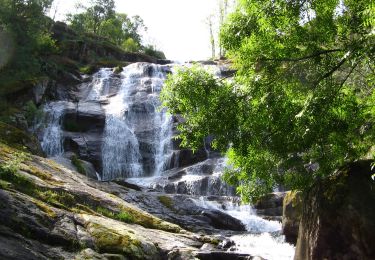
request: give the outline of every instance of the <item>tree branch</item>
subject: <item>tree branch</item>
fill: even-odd
[[[323,76],[318,79],[314,85],[315,87],[323,80],[329,77],[330,76],[336,71],[347,61],[347,57],[344,58],[334,67],[329,71],[323,75]]]
[[[327,54],[335,52],[344,51],[343,49],[333,49],[331,50],[326,50],[311,54],[311,55],[306,56],[298,58],[291,58],[273,59],[260,59],[260,61],[280,61],[295,62],[305,60],[316,57],[326,54]]]

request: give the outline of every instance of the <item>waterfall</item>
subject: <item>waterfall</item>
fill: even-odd
[[[166,70],[163,66],[145,63],[135,63],[124,68],[121,74],[121,85],[116,96],[109,97],[109,103],[104,107],[106,112],[106,122],[104,132],[104,138],[102,150],[103,170],[103,180],[109,180],[117,178],[138,177],[154,175],[159,175],[164,169],[169,157],[169,150],[172,132],[172,126],[170,117],[163,111],[158,110],[160,104],[159,95],[161,88],[166,77]]]
[[[111,68],[102,68],[92,76],[92,81],[80,84],[78,97],[85,102],[98,104],[105,110],[105,124],[101,141],[102,180],[110,180],[118,178],[153,176],[158,176],[169,167],[173,153],[171,149],[172,127],[172,120],[165,110],[160,110],[159,94],[167,74],[172,69],[168,66],[145,63],[135,63],[123,68],[122,72],[116,75]],[[45,118],[44,123],[46,127],[40,127],[42,133],[41,138],[42,148],[48,156],[63,155],[63,138],[78,138],[86,133],[63,131],[62,127],[66,122],[61,121],[67,120],[64,115],[68,109],[70,114],[75,110],[74,103],[67,101],[55,101],[44,105]],[[90,116],[89,109],[86,113]],[[95,111],[91,112],[94,117]]]
[[[44,129],[43,134],[41,140],[41,146],[44,152],[49,156],[54,156],[59,155],[63,153],[62,135],[61,124],[61,118],[63,114],[65,108],[66,102],[62,101],[58,101],[56,102],[51,102],[44,105],[43,109],[45,116],[44,120],[41,124]]]

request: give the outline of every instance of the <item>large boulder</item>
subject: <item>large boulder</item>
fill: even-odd
[[[105,118],[106,118],[104,110],[100,102],[92,101],[87,101],[85,102],[78,102],[75,107],[71,107],[71,106],[64,111],[63,126],[64,130],[72,132],[86,132],[88,131],[93,132],[97,132],[101,133],[104,129],[105,123]]]
[[[297,241],[299,225],[302,211],[302,192],[298,191],[290,191],[286,193],[283,202],[283,206],[282,227],[282,231],[285,236],[287,242],[295,244]]]
[[[283,200],[286,193],[284,192],[274,192],[266,195],[260,198],[253,206],[255,208],[258,215],[267,216],[281,216],[282,214],[282,210]]]
[[[93,164],[97,172],[101,172],[102,168],[102,148],[101,150],[103,139],[101,133],[90,132],[84,133],[68,132],[64,132],[64,151],[71,151],[77,154],[80,159],[87,161]]]
[[[221,211],[217,210],[208,210],[208,209],[201,212],[201,215],[206,217],[211,220],[210,221],[210,225],[214,227],[214,228],[227,230],[240,231],[246,231],[245,225],[239,220]]]
[[[105,126],[105,120],[106,118],[104,110],[100,102],[90,101],[85,102],[70,103],[65,110],[62,122],[64,133],[63,132],[64,140],[64,151],[71,151],[77,154],[80,158],[93,164],[97,172],[101,172],[102,168],[102,152],[103,133]]]
[[[300,224],[295,256],[294,260],[325,259],[375,259],[375,186],[375,181],[371,179],[371,175],[374,174],[374,169],[371,170],[371,160],[354,162],[347,165],[328,178],[323,180],[317,181],[307,193],[303,205],[302,216]]]

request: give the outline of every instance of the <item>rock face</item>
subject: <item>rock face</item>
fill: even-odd
[[[22,130],[2,122],[0,122],[0,142],[4,143],[17,148],[21,150],[25,150],[31,152],[35,154],[42,155],[44,154],[40,145],[40,144],[36,138],[27,133]]]
[[[286,193],[284,192],[274,192],[266,195],[261,198],[254,204],[254,208],[255,208],[258,215],[269,216],[281,216],[282,214],[283,200]]]
[[[237,231],[246,231],[244,224],[241,221],[226,214],[221,211],[217,210],[211,210],[209,211],[203,211],[201,214],[206,217],[209,218],[212,226],[218,229],[223,229]]]
[[[66,108],[62,117],[63,143],[65,151],[72,151],[78,154],[81,159],[90,161],[99,172],[102,168],[102,155],[101,150],[102,142],[102,138],[105,122],[105,115],[104,110],[99,102],[93,102],[67,103]]]
[[[200,208],[191,197],[184,195],[173,195],[169,196],[153,192],[145,192],[138,188],[128,184],[94,181],[51,160],[28,154],[16,167],[10,170],[1,166],[9,160],[16,160],[18,151],[1,143],[0,145],[0,259],[104,259],[196,259],[254,259],[249,255],[236,252],[227,252],[217,246],[225,237],[202,235],[222,232],[216,228],[239,230],[245,229],[240,221],[222,212]],[[167,220],[178,223],[190,230],[188,231]],[[68,162],[61,161],[64,165],[73,168]],[[196,230],[199,234],[191,233]]]
[[[286,193],[283,202],[283,206],[282,227],[282,231],[285,236],[286,241],[290,243],[296,244],[298,235],[299,226],[302,210],[302,193],[298,191],[290,191]]]
[[[303,208],[295,256],[294,260],[325,259],[375,259],[375,249],[374,245],[375,237],[375,183],[371,178],[371,161],[359,161],[342,168],[329,178],[325,180],[317,182],[309,191],[303,204]]]

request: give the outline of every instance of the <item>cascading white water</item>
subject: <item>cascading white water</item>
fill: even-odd
[[[117,178],[140,177],[147,175],[158,175],[164,168],[165,161],[168,157],[172,131],[170,118],[165,111],[157,111],[160,104],[158,96],[166,76],[162,66],[158,65],[143,63],[135,63],[124,68],[121,74],[122,82],[119,90],[116,96],[109,98],[109,104],[105,106],[106,116],[106,121],[102,151],[103,157],[103,180],[109,180]]]
[[[286,243],[284,237],[280,235],[281,227],[281,223],[277,221],[266,220],[256,215],[249,205],[239,205],[238,203],[231,201],[220,202],[213,201],[209,201],[203,197],[198,198],[200,199],[192,199],[197,206],[208,209],[220,210],[241,221],[245,225],[248,232],[247,234],[240,234],[231,236],[230,239],[235,242],[235,247],[228,250],[259,256],[269,260],[288,260],[293,259],[295,247],[290,244]]]
[[[159,95],[167,73],[171,69],[167,66],[145,63],[134,63],[124,68],[123,72],[116,74],[109,68],[102,68],[92,76],[92,82],[84,83],[80,86],[80,96],[86,102],[100,102],[105,111],[106,120],[103,137],[102,150],[102,180],[108,180],[119,178],[138,177],[159,175],[168,166],[173,154],[171,150],[172,125],[171,118],[164,110],[159,111],[160,102]],[[47,127],[42,129],[41,146],[48,156],[54,156],[63,154],[63,144],[62,117],[67,109],[74,109],[74,104],[67,101],[58,101],[45,104],[44,108],[46,116],[43,122]]]
[[[44,128],[43,135],[41,141],[41,145],[44,152],[49,156],[55,156],[59,155],[63,153],[62,135],[61,124],[61,118],[63,114],[66,105],[66,101],[58,101],[56,102],[51,102],[44,105],[43,107],[45,118],[41,124]]]
[[[103,68],[93,75],[93,79],[91,83],[90,82],[91,86],[90,91],[87,97],[86,96],[86,100],[100,100],[102,96],[107,95],[109,91],[110,85],[110,78],[113,73],[111,68]]]

